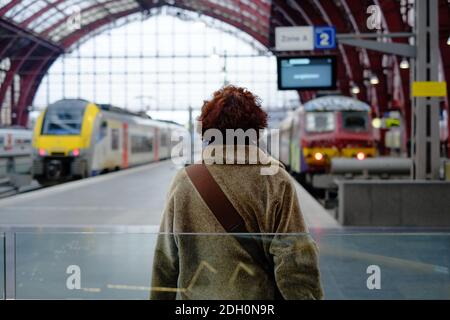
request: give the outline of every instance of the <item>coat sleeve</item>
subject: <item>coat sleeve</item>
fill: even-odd
[[[150,299],[155,300],[172,300],[176,298],[177,286],[179,271],[179,267],[178,248],[174,233],[174,222],[176,178],[175,178],[170,189],[166,200],[166,204],[160,228],[160,232],[157,236],[157,241],[153,259],[153,264]]]
[[[301,213],[296,192],[295,187],[291,181],[287,181],[283,189],[283,194],[279,199],[278,210],[274,230],[277,235],[272,240],[270,246],[269,251],[273,258],[275,277],[279,289],[284,298],[288,300],[311,299],[323,299],[323,291],[321,285],[318,258],[318,249],[312,237],[309,235]]]

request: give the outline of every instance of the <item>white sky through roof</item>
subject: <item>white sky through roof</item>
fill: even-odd
[[[99,35],[91,38],[63,58],[58,59],[49,70],[49,77],[44,78],[34,101],[34,106],[39,109],[44,108],[47,104],[63,98],[82,98],[100,103],[109,103],[135,111],[148,108],[153,118],[160,118],[186,123],[188,112],[168,110],[177,109],[200,108],[204,100],[210,98],[213,92],[223,86],[225,79],[230,83],[248,88],[260,97],[264,107],[272,108],[298,105],[298,94],[294,91],[282,92],[277,89],[276,59],[251,37],[236,28],[214,19],[208,17],[192,20],[183,20],[166,11],[142,21],[140,19],[103,32]],[[226,64],[226,73],[222,70]]]

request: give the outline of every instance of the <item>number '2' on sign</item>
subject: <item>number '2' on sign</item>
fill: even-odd
[[[315,49],[332,49],[336,48],[336,31],[335,27],[331,27],[327,26],[328,27],[315,27],[314,30],[315,38]]]

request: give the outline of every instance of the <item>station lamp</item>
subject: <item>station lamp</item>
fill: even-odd
[[[449,36],[447,41],[447,45],[449,45],[450,47],[450,36]]]
[[[359,94],[360,92],[360,88],[355,84],[354,84],[351,89],[351,93],[355,95]]]
[[[379,83],[379,79],[377,75],[373,74],[372,74],[369,81],[370,81],[370,84],[374,85],[378,85]]]
[[[379,118],[375,118],[372,120],[372,124],[373,128],[378,129],[380,129],[382,126],[382,120]]]
[[[403,58],[399,66],[401,70],[402,69],[405,70],[410,68],[410,66],[409,62],[407,58]]]

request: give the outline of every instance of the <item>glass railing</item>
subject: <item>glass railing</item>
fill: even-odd
[[[5,298],[5,240],[5,236],[4,234],[0,232],[0,300],[6,299]]]
[[[316,241],[319,250],[320,274],[325,299],[450,299],[450,233],[390,233],[368,232],[364,233],[314,230],[311,234],[267,235],[242,235],[237,237],[226,234],[176,234],[89,232],[15,232],[15,297],[19,299],[140,299],[172,297],[197,299],[220,298],[231,299],[270,298],[274,289],[265,268],[255,267],[250,256],[240,246],[240,241],[252,241],[264,251],[274,255],[280,290],[292,298],[299,298],[318,294],[311,287],[316,281],[310,237]]]
[[[391,233],[357,233],[353,234],[327,234],[315,238],[320,247],[321,274],[327,298],[332,299],[450,299],[450,234],[446,233]]]
[[[157,234],[93,233],[16,233],[16,298],[21,299],[132,299],[148,299],[153,255],[157,238]]]

